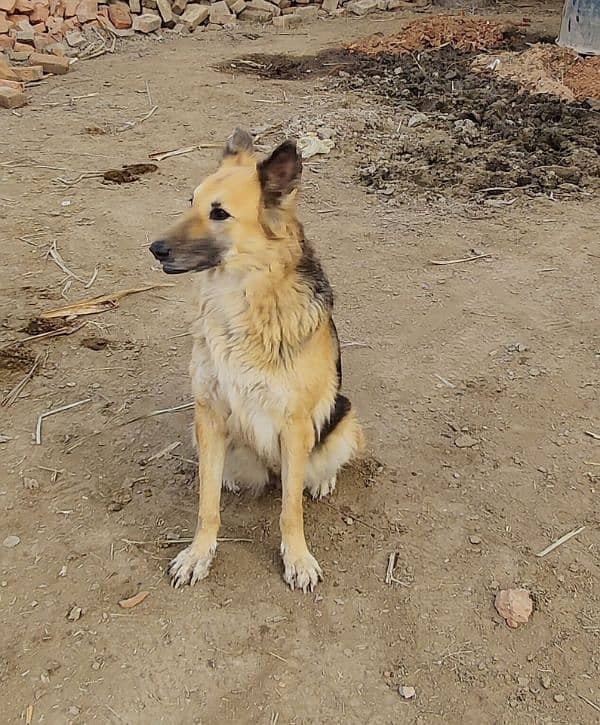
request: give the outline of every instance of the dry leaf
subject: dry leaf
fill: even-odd
[[[144,601],[149,595],[149,591],[141,591],[133,596],[127,599],[120,600],[119,605],[121,608],[130,609],[138,605]]]
[[[98,296],[79,301],[61,308],[42,313],[41,318],[46,319],[60,317],[70,317],[94,314],[118,307],[118,301],[123,298],[129,295],[154,289],[175,286],[170,283],[160,283],[137,288],[132,288],[116,292],[111,294]]]

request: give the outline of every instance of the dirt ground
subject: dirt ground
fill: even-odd
[[[169,282],[148,253],[147,244],[188,205],[192,189],[214,167],[220,151],[211,147],[158,162],[158,170],[129,185],[107,183],[93,175],[68,186],[79,174],[148,161],[148,153],[223,140],[237,123],[257,128],[280,124],[263,136],[265,147],[281,139],[284,128],[307,128],[314,117],[367,120],[360,133],[370,132],[369,113],[388,114],[374,99],[331,79],[268,80],[213,68],[250,53],[313,54],[341,40],[395,30],[409,15],[404,12],[304,25],[298,32],[280,35],[248,25],[241,33],[209,33],[162,41],[128,40],[118,53],[76,65],[72,75],[49,80],[32,93],[32,103],[17,114],[0,114],[1,394],[8,393],[41,354],[40,366],[12,406],[0,408],[0,709],[3,723],[591,723],[600,720],[600,206],[593,188],[486,197],[460,189],[460,195],[405,186],[390,198],[361,185],[361,146],[348,135],[327,155],[306,162],[302,217],[337,291],[337,323],[344,348],[345,391],[354,401],[368,433],[368,459],[343,475],[333,498],[306,506],[307,539],[325,571],[325,580],[312,596],[285,589],[278,555],[277,493],[257,500],[224,494],[222,538],[210,578],[193,588],[173,591],[164,576],[167,561],[182,547],[171,540],[192,536],[196,512],[196,477],[188,411],[137,417],[187,402],[190,338],[186,335],[194,277],[122,300],[120,308],[87,318],[87,325],[74,333],[7,347],[40,311],[59,306],[66,276],[46,254],[53,242],[76,279],[63,291],[68,301],[151,283]],[[511,631],[492,608],[496,590],[523,585],[533,593],[535,609],[529,624]],[[503,17],[520,19],[524,13],[544,32],[557,33],[560,16],[558,3],[510,7]],[[584,531],[544,558],[535,557],[547,544],[580,525]],[[37,416],[54,408],[90,399],[42,421],[41,445],[34,445]],[[146,589],[144,602],[131,610],[119,608],[118,601]],[[398,553],[394,584],[383,582],[390,553]],[[429,261],[491,255],[465,264],[431,265]],[[423,141],[440,131],[425,124],[414,129],[415,140]],[[398,687],[414,686],[417,698],[405,701]],[[83,289],[96,267],[99,273],[89,289]]]

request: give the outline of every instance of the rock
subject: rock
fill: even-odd
[[[45,73],[56,74],[63,74],[67,73],[70,67],[70,62],[68,58],[56,55],[43,53],[32,53],[28,60],[29,65],[42,67]]]
[[[49,17],[49,8],[41,3],[34,5],[33,9],[29,15],[30,21],[33,23],[44,22],[44,24]]]
[[[565,701],[565,699],[564,695],[563,695],[559,693],[555,694],[553,698],[556,703],[561,703]]]
[[[0,79],[4,80],[8,80],[15,81],[19,80],[16,72],[17,68],[11,68],[7,62],[0,55]]]
[[[230,23],[236,19],[234,14],[230,10],[225,0],[219,0],[211,5],[209,15],[209,22],[215,24],[222,25]]]
[[[133,23],[130,11],[129,6],[123,2],[116,2],[108,6],[108,17],[115,28],[120,29],[127,29],[131,28]]]
[[[324,11],[330,13],[332,13],[337,9],[338,5],[338,0],[323,0],[323,2],[321,6]]]
[[[132,26],[134,30],[146,34],[151,33],[161,28],[161,18],[153,14],[145,13],[138,16],[134,16]]]
[[[533,603],[529,591],[525,589],[509,589],[499,591],[495,598],[495,607],[497,611],[505,620],[508,626],[512,628],[518,628],[520,625],[528,622],[533,611]]]
[[[246,0],[230,0],[227,3],[231,11],[236,14],[236,16],[240,14],[247,6]]]
[[[251,0],[248,3],[248,7],[251,7],[271,13],[272,17],[281,15],[281,11],[279,7],[270,2],[266,0]]]
[[[406,700],[410,700],[415,699],[416,695],[416,691],[414,687],[402,685],[403,686],[399,686],[398,691],[401,697]]]
[[[354,0],[351,2],[347,3],[345,7],[351,12],[356,15],[363,16],[372,12],[376,11],[378,8],[378,0]]]
[[[16,0],[0,0],[0,11],[3,11],[9,14],[14,12],[16,5]]]
[[[190,32],[196,29],[201,24],[206,21],[210,13],[210,8],[202,5],[188,5],[184,12],[180,17],[180,19],[183,24]]]
[[[260,23],[263,22],[267,22],[273,18],[273,16],[270,12],[252,7],[251,1],[239,15],[240,20]]]
[[[64,10],[64,17],[67,18],[74,17],[77,12],[77,8],[79,4],[79,0],[62,0],[62,6]]]
[[[80,31],[74,30],[68,32],[65,37],[65,39],[68,45],[74,48],[78,48],[83,46],[87,44],[87,41],[84,35]]]
[[[9,535],[2,542],[4,547],[9,548],[13,548],[19,545],[21,541],[20,537],[13,535]],[[11,108],[16,106],[6,106],[4,107]],[[0,89],[0,99],[2,90]],[[1,106],[1,99],[0,104]]]
[[[85,23],[96,19],[98,12],[98,4],[97,0],[81,0],[77,7],[76,17],[80,23]]]
[[[179,15],[183,13],[187,6],[188,0],[174,0],[171,7],[174,14]]]
[[[73,606],[67,614],[67,620],[74,622],[80,619],[83,613],[82,608],[77,606]]]
[[[169,0],[157,0],[157,7],[163,21],[163,24],[168,27],[173,27],[175,23],[173,14]]]
[[[549,674],[545,673],[541,675],[540,680],[541,684],[544,689],[549,689],[551,686],[551,678]]]
[[[481,544],[481,539],[479,536],[475,535],[470,535],[469,538],[470,543],[474,545],[478,545]]]
[[[406,125],[410,128],[415,127],[421,125],[425,123],[429,120],[426,114],[422,113],[414,113],[408,120]]]
[[[479,441],[467,434],[461,434],[456,437],[454,441],[454,445],[459,448],[469,448],[478,445]]]
[[[281,16],[274,17],[272,22],[274,26],[283,29],[292,29],[299,26],[303,21],[301,16],[294,13],[293,14],[279,15]]]

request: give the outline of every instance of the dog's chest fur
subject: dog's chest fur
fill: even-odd
[[[266,462],[277,468],[280,460],[279,437],[288,412],[294,404],[293,396],[298,392],[293,361],[303,337],[319,324],[320,315],[303,301],[303,295],[295,295],[293,288],[274,291],[266,289],[260,294],[239,285],[239,281],[220,275],[208,275],[200,286],[197,319],[192,329],[194,341],[190,371],[194,396],[209,401],[227,422],[228,435],[234,442],[248,445]],[[286,320],[293,320],[293,329],[286,329]]]

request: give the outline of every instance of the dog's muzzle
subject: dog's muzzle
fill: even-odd
[[[220,251],[212,240],[200,240],[184,245],[176,243],[174,249],[168,240],[155,240],[150,247],[150,251],[161,264],[165,273],[170,274],[178,274],[193,271],[201,271],[215,267],[220,263],[221,259]]]

